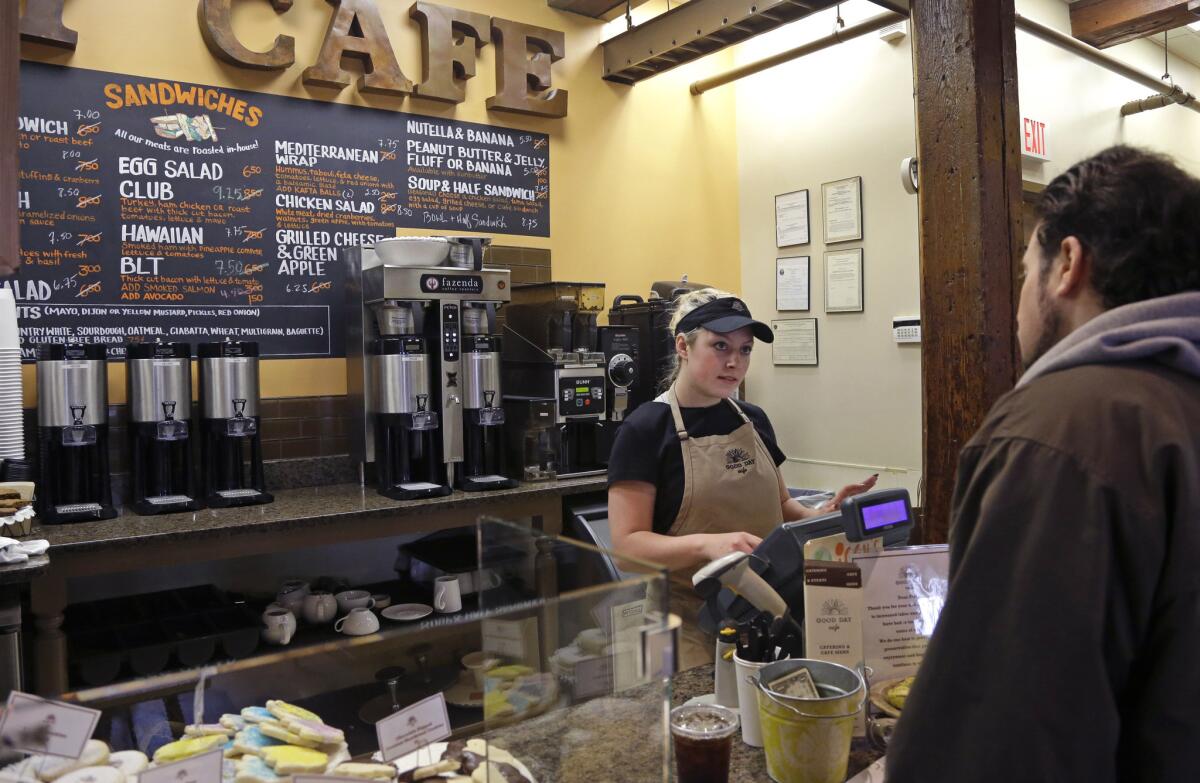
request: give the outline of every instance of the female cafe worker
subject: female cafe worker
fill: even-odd
[[[811,511],[789,496],[778,466],[784,459],[766,414],[757,406],[732,399],[747,372],[755,338],[770,344],[774,334],[766,324],[753,320],[747,306],[733,295],[708,288],[681,296],[670,323],[676,354],[671,389],[633,412],[620,429],[610,457],[608,476],[608,499],[614,550],[623,554],[661,564],[672,571],[670,608],[684,619],[679,665],[682,670],[712,660],[714,648],[695,623],[701,600],[691,589],[690,576],[700,565],[734,551],[750,552],[779,523],[829,512],[845,497],[871,489],[876,477],[842,488],[827,507]]]

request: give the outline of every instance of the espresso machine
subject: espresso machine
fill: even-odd
[[[193,461],[191,418],[191,347],[185,343],[131,343],[126,346],[126,369],[132,492],[131,506],[139,514],[148,515],[197,509]]]
[[[273,501],[273,496],[265,491],[259,413],[259,345],[255,342],[227,341],[198,344],[200,400],[200,446],[204,503],[212,507],[226,507],[268,503]]]
[[[37,365],[39,469],[36,497],[36,512],[43,523],[54,524],[112,518],[116,516],[111,493],[107,415],[107,380],[106,349],[104,345],[69,343],[41,345],[37,350]]]
[[[515,285],[510,306],[506,310],[505,339],[503,353],[504,404],[513,424],[510,440],[510,454],[524,456],[525,429],[536,426],[536,420],[550,406],[558,436],[551,445],[558,450],[555,471],[559,478],[600,474],[606,472],[605,444],[608,440],[607,377],[605,355],[597,349],[598,334],[597,318],[604,305],[604,284],[595,283],[550,282]]]
[[[434,237],[397,237],[343,250],[347,284],[347,383],[351,415],[351,456],[359,463],[361,483],[369,483],[372,467],[378,492],[395,500],[447,495],[454,486],[469,492],[516,485],[506,475],[503,449],[505,420],[499,371],[500,337],[496,332],[496,309],[510,298],[510,271],[482,265],[489,240],[480,238]]]

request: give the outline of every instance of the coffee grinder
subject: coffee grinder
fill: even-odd
[[[597,316],[604,306],[604,285],[595,283],[548,282],[514,286],[511,305],[506,309],[505,338],[502,355],[506,410],[510,411],[513,424],[509,451],[515,457],[524,453],[525,430],[536,426],[534,418],[550,401],[554,411],[554,422],[559,432],[555,470],[558,478],[600,474],[606,471],[604,447],[608,422],[605,355],[597,350]]]
[[[147,515],[198,509],[193,468],[191,418],[191,347],[185,343],[156,343],[131,343],[126,346],[126,369],[132,492],[131,505],[138,514]]]
[[[112,501],[108,445],[106,349],[104,345],[69,343],[38,346],[36,368],[38,403],[39,478],[37,484],[36,511],[43,523],[54,524],[112,518],[117,514]]]
[[[635,326],[621,325],[598,326],[598,349],[604,355],[605,363],[607,399],[606,412],[609,424],[602,432],[600,452],[601,461],[607,465],[616,434],[629,411],[629,400],[633,390],[640,382],[638,375],[639,341],[639,328]]]
[[[274,497],[265,491],[259,416],[259,345],[255,342],[227,341],[198,344],[201,423],[200,443],[204,503],[212,507],[226,507],[270,503]]]
[[[492,334],[496,308],[510,299],[509,270],[484,267],[484,252],[490,240],[479,238],[397,237],[343,250],[347,279],[347,382],[351,416],[351,456],[359,462],[361,482],[369,482],[372,464],[377,491],[390,498],[407,499],[445,495],[455,486],[468,491],[513,486],[503,474],[503,411],[499,411],[499,335]]]

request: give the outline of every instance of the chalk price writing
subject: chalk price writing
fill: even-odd
[[[79,188],[69,187],[58,187],[57,191],[59,198],[77,197],[81,195]]]
[[[378,188],[366,188],[364,191],[364,196],[369,198],[378,196],[382,200],[395,197],[395,193],[390,193]]]
[[[75,171],[98,171],[100,167],[99,164],[99,158],[86,161],[82,161],[76,164]]]
[[[62,152],[61,156],[63,160],[72,159],[76,159],[81,158],[82,154],[80,150],[66,150]]]
[[[532,218],[526,218],[522,217],[522,228],[526,230],[532,230],[536,229],[539,225],[539,220]]]
[[[102,289],[102,281],[96,281],[80,288],[75,298],[85,298],[94,293],[100,293]]]
[[[84,233],[80,235],[79,239],[76,243],[77,246],[81,246],[89,244],[98,244],[104,232],[96,232],[94,233]]]
[[[546,168],[524,167],[523,172],[524,176],[528,176],[535,175],[539,177],[546,175]]]
[[[413,210],[398,203],[381,203],[380,210],[380,214],[394,214],[398,217],[413,217]]]
[[[91,135],[98,134],[100,131],[102,123],[96,121],[95,123],[83,124],[77,127],[76,134],[81,137],[85,137]]]
[[[381,149],[394,150],[400,146],[400,140],[393,138],[382,138],[378,140]]]
[[[77,108],[73,110],[74,119],[79,120],[94,120],[99,119],[100,115],[99,111],[94,109],[79,109]]]
[[[314,281],[305,283],[290,283],[285,286],[285,293],[295,293],[314,294],[326,290],[331,290],[332,286],[332,281]]]
[[[70,232],[54,232],[52,231],[48,233],[49,244],[54,245],[60,242],[65,242],[71,240],[75,236]]]
[[[248,264],[241,260],[237,259],[214,259],[214,263],[219,275],[246,275],[265,270],[266,265],[261,263],[255,264]]]
[[[263,192],[263,188],[247,188],[224,186],[214,186],[212,189],[213,194],[221,201],[245,201],[260,196]]]
[[[101,266],[97,264],[90,264],[88,265],[80,265],[78,268],[78,276],[87,276],[91,274],[101,274]]]
[[[59,280],[50,281],[54,291],[69,290],[77,288],[79,284],[78,281],[79,274],[74,274]]]

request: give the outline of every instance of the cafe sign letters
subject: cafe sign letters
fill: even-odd
[[[567,115],[568,92],[552,86],[551,65],[565,57],[565,35],[561,32],[419,0],[411,5],[408,16],[420,27],[423,56],[423,81],[413,82],[402,72],[386,31],[377,0],[325,0],[333,7],[317,60],[303,70],[302,80],[308,85],[340,90],[349,84],[353,75],[342,67],[343,57],[360,61],[363,73],[356,86],[360,92],[400,96],[409,95],[456,104],[465,101],[465,82],[476,75],[476,55],[487,44],[496,46],[496,94],[486,100],[487,109],[556,118]],[[286,70],[295,65],[295,38],[279,34],[268,51],[253,51],[240,42],[232,28],[232,0],[199,0],[197,11],[200,33],[214,57],[235,66],[261,70]],[[22,39],[74,50],[79,34],[62,23],[64,0],[27,0],[19,31]],[[271,5],[279,15],[288,12],[296,0],[257,0]]]

